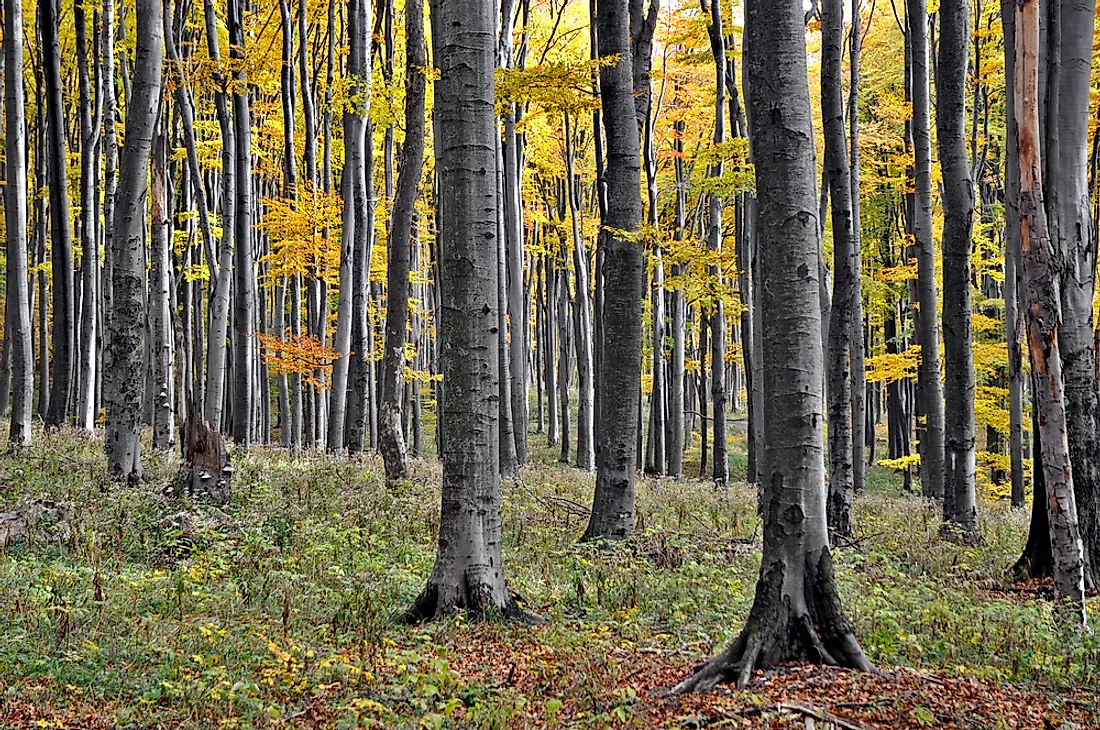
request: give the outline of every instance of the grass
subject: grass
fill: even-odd
[[[514,727],[543,726],[620,727],[639,722],[636,684],[655,681],[645,657],[660,658],[661,682],[673,682],[732,639],[750,609],[762,536],[752,489],[739,484],[724,492],[701,480],[638,479],[637,539],[610,553],[578,545],[594,478],[554,462],[557,453],[532,433],[533,466],[504,488],[505,572],[512,589],[548,621],[544,628],[469,625],[463,617],[420,627],[397,626],[392,618],[414,600],[432,566],[438,522],[439,466],[417,461],[413,480],[397,489],[385,489],[377,457],[358,463],[258,448],[237,457],[230,527],[181,528],[177,513],[210,514],[213,508],[160,496],[174,468],[172,457],[147,457],[150,481],[134,489],[109,483],[99,444],[70,435],[43,436],[25,453],[0,457],[0,511],[44,497],[73,506],[68,538],[15,542],[0,559],[0,727],[43,721],[102,727]],[[874,473],[873,490],[854,505],[858,539],[834,551],[841,591],[864,648],[877,665],[921,668],[1057,693],[1100,686],[1100,639],[1071,629],[1049,603],[1008,592],[1005,572],[1026,538],[1026,514],[988,503],[979,512],[985,542],[972,548],[941,541],[937,508],[899,492],[889,473]],[[731,457],[734,472],[745,467],[740,454]]]

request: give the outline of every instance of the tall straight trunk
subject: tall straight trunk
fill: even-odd
[[[668,434],[666,441],[668,460],[667,475],[680,478],[683,473],[683,456],[685,441],[685,405],[684,392],[685,370],[686,308],[683,290],[678,286],[671,291],[670,299],[672,342],[669,383]],[[685,234],[686,198],[686,179],[683,158],[683,138],[685,127],[683,120],[677,120],[674,124],[673,146],[676,153],[674,160],[675,186],[675,218],[673,235],[675,240],[682,241]],[[678,276],[682,269],[678,265],[673,274]]]
[[[233,439],[240,446],[247,447],[252,440],[254,388],[252,368],[253,350],[253,288],[256,274],[253,270],[252,237],[253,204],[250,94],[245,70],[236,70],[232,99],[236,143],[234,164],[236,180],[234,222],[234,231],[233,344],[234,350]],[[230,44],[230,58],[239,61],[244,59],[245,37],[242,0],[228,0],[227,20]]]
[[[594,402],[595,394],[591,311],[589,301],[589,288],[588,255],[581,232],[580,221],[581,202],[580,197],[580,183],[574,171],[574,133],[568,113],[565,117],[566,156],[566,191],[571,228],[574,277],[574,315],[576,319],[575,335],[578,379],[578,427],[576,447],[576,461],[578,468],[590,471],[596,466],[596,449],[594,423]],[[563,428],[568,428],[568,422],[563,420]]]
[[[498,423],[497,290],[497,196],[493,176],[496,155],[494,93],[494,8],[491,0],[432,0],[433,57],[440,74],[435,86],[438,121],[437,153],[443,202],[442,241],[439,247],[443,302],[440,334],[442,338],[444,381],[447,385],[444,416],[449,432],[443,443],[443,485],[437,558],[427,585],[406,616],[412,620],[444,616],[459,608],[478,614],[522,615],[507,591],[502,568]]]
[[[502,117],[503,136],[501,145],[503,212],[506,272],[509,375],[511,379],[510,398],[511,417],[517,464],[521,465],[527,462],[528,391],[526,371],[528,315],[525,308],[523,279],[524,237],[521,192],[522,171],[520,162],[521,156],[516,127],[517,110],[515,102],[506,102]],[[510,70],[515,64],[513,35],[516,13],[516,0],[502,0],[497,61],[499,67]]]
[[[393,482],[408,478],[407,444],[402,431],[402,392],[404,385],[406,331],[408,315],[409,277],[413,243],[412,231],[414,208],[422,172],[425,141],[425,80],[422,70],[425,66],[422,0],[406,0],[405,15],[406,52],[405,109],[405,143],[402,150],[388,242],[387,296],[379,443],[384,462],[387,481]]]
[[[803,659],[867,670],[871,668],[859,645],[841,604],[833,572],[827,529],[822,433],[822,351],[817,344],[822,322],[817,275],[819,234],[815,189],[815,165],[802,3],[789,0],[751,0],[747,12],[748,67],[754,81],[747,95],[754,120],[769,120],[752,128],[756,169],[760,239],[769,243],[761,248],[761,278],[769,283],[762,291],[763,386],[766,394],[764,426],[767,449],[763,479],[764,551],[755,598],[744,628],[731,646],[676,687],[678,692],[703,691],[723,681],[745,686],[755,670],[786,661]]]
[[[850,361],[851,342],[856,328],[854,318],[855,282],[859,274],[856,264],[850,170],[844,120],[844,100],[841,75],[843,52],[843,0],[822,0],[822,53],[821,76],[822,111],[825,146],[824,172],[829,192],[834,251],[833,284],[828,331],[826,381],[829,471],[827,513],[829,529],[838,535],[850,535],[852,531],[850,509],[853,490],[853,424]]]
[[[25,105],[23,83],[23,10],[21,0],[7,0],[4,5],[4,25],[3,42],[5,97],[5,162],[4,205],[6,229],[5,251],[6,255],[6,339],[11,343],[13,383],[9,440],[14,446],[26,446],[31,443],[32,409],[34,382],[34,359],[32,347],[32,329],[28,273],[28,212]]]
[[[52,281],[52,337],[53,363],[49,397],[49,406],[45,419],[46,428],[58,428],[67,422],[70,412],[74,373],[74,358],[77,353],[76,342],[74,285],[72,273],[73,253],[67,161],[67,148],[61,72],[61,50],[59,38],[60,11],[59,0],[38,0],[38,17],[43,51],[48,143],[49,193]]]
[[[296,98],[294,64],[294,24],[289,0],[279,0],[282,35],[282,64],[280,78],[283,120],[283,196],[297,208],[298,184],[295,142],[296,110]],[[276,377],[279,400],[280,437],[283,446],[295,450],[299,447],[299,441],[295,439],[296,428],[291,406],[290,381],[287,372],[279,372]],[[283,278],[276,296],[276,336],[285,341],[290,323],[298,321],[300,309],[293,309],[287,314],[286,304],[288,290],[294,290],[290,298],[295,300],[297,291],[297,275]],[[300,397],[300,381],[298,391]]]
[[[131,94],[127,105],[126,134],[120,160],[120,171],[114,218],[117,228],[113,243],[113,311],[104,371],[104,397],[106,405],[105,445],[110,473],[114,478],[132,480],[141,476],[140,445],[141,414],[144,391],[142,334],[145,317],[144,295],[146,278],[143,245],[149,160],[162,92],[161,83],[163,31],[161,0],[138,0],[135,69]]]
[[[1059,268],[1056,280],[1060,288],[1061,321],[1058,333],[1063,362],[1067,423],[1075,495],[1087,566],[1096,582],[1100,582],[1100,437],[1097,433],[1098,416],[1096,364],[1093,343],[1093,304],[1096,285],[1097,240],[1093,233],[1088,169],[1089,147],[1089,101],[1096,0],[1075,1],[1059,0],[1053,4],[1049,54],[1051,70],[1048,98],[1057,102],[1049,107],[1047,119],[1047,138],[1052,144],[1043,151],[1053,179],[1045,179],[1051,236]]]
[[[112,312],[111,261],[114,231],[114,214],[117,180],[117,161],[118,151],[116,121],[117,117],[115,78],[115,50],[114,3],[104,3],[102,17],[102,61],[101,78],[103,133],[102,147],[104,159],[103,164],[103,183],[102,218],[104,265],[101,277],[104,332],[109,329]],[[106,337],[104,337],[104,351],[106,348]]]
[[[1084,552],[1077,520],[1065,403],[1062,396],[1064,386],[1059,340],[1059,308],[1055,266],[1055,250],[1049,235],[1043,197],[1040,148],[1038,83],[1039,65],[1039,0],[1023,0],[1017,3],[1015,13],[1015,102],[1014,109],[1020,180],[1019,211],[1024,289],[1028,303],[1028,330],[1030,355],[1036,390],[1036,409],[1039,415],[1039,444],[1048,499],[1047,508],[1054,567],[1055,588],[1059,597],[1072,601],[1083,623],[1085,619],[1084,588]]]
[[[571,362],[570,343],[572,338],[570,333],[571,323],[569,300],[569,269],[563,265],[557,272],[556,281],[559,336],[559,352],[557,360],[557,385],[560,413],[559,420],[561,425],[560,462],[565,463],[570,462],[571,448],[570,432],[571,428],[569,387]]]
[[[81,288],[79,370],[77,374],[77,388],[76,427],[93,434],[95,426],[98,343],[97,345],[99,243],[97,230],[95,172],[97,159],[96,150],[99,120],[94,108],[101,98],[99,93],[93,94],[89,64],[94,60],[89,52],[87,37],[87,21],[84,0],[77,0],[74,5],[74,22],[76,26],[76,43],[79,95],[80,166],[81,170],[80,197]]]
[[[906,0],[911,50],[912,126],[915,184],[915,201],[912,219],[912,230],[918,270],[917,295],[919,306],[917,321],[917,338],[921,348],[918,382],[921,417],[917,429],[920,446],[922,487],[924,496],[939,499],[944,495],[944,406],[940,372],[938,310],[932,225],[931,135],[930,128],[928,19],[925,0]]]
[[[557,304],[555,294],[557,290],[557,277],[554,270],[554,257],[549,252],[543,256],[543,279],[546,298],[542,305],[543,311],[543,329],[544,367],[543,374],[547,404],[547,446],[556,446],[560,437],[557,404],[557,380],[555,367],[557,360],[557,324],[555,315]]]
[[[584,536],[587,540],[625,539],[634,529],[634,490],[641,379],[643,267],[641,247],[629,236],[641,226],[640,171],[640,142],[635,110],[628,0],[597,0],[597,31],[600,57],[618,56],[617,63],[600,68],[601,103],[607,146],[607,214],[605,218],[604,257],[603,347],[600,378],[600,421],[596,485],[591,518]]]
[[[975,486],[976,474],[975,376],[974,372],[970,265],[975,197],[966,150],[966,85],[970,29],[968,0],[942,0],[939,13],[940,25],[938,72],[936,79],[937,111],[937,141],[942,173],[944,219],[943,242],[943,326],[945,373],[945,435],[944,522],[969,543],[981,539],[977,523]]]
[[[299,44],[298,49],[299,83],[304,132],[303,161],[308,194],[316,198],[319,183],[317,161],[317,128],[316,113],[310,76],[308,0],[301,0],[298,13]],[[314,424],[316,420],[316,398],[312,390],[315,386],[303,387],[302,376],[297,374],[292,379],[292,400],[298,431],[303,434],[299,438],[299,445],[305,437],[311,444],[316,442],[316,432],[306,435],[306,412],[312,412]],[[300,293],[303,286],[307,288],[307,298],[320,287],[314,277],[304,278],[300,276],[296,291]],[[291,320],[295,335],[301,334],[300,315]],[[312,324],[307,321],[306,334],[313,329]],[[300,303],[295,305],[298,313],[301,309]]]
[[[205,393],[205,418],[216,431],[223,431],[226,425],[224,417],[225,391],[228,367],[228,349],[227,342],[229,325],[231,285],[233,278],[237,178],[235,166],[237,138],[230,114],[227,99],[227,81],[220,73],[214,76],[214,92],[215,108],[222,140],[221,198],[219,202],[221,214],[222,232],[218,252],[216,269],[212,260],[210,268],[214,284],[209,303],[210,329],[208,338],[207,367]],[[204,0],[204,13],[208,52],[215,61],[221,58],[218,19],[213,0]]]
[[[856,495],[865,492],[868,442],[873,451],[875,430],[867,424],[866,350],[865,346],[862,286],[862,257],[860,199],[860,163],[859,96],[862,32],[861,27],[860,0],[852,0],[852,22],[850,32],[850,78],[848,107],[852,226],[852,241],[854,264],[854,277],[852,330],[849,345],[851,367],[853,470],[853,490]]]
[[[499,355],[498,406],[500,413],[498,421],[500,447],[499,452],[501,474],[509,479],[518,477],[518,465],[511,396],[513,384],[508,344],[508,319],[507,233],[504,211],[505,206],[504,189],[504,165],[501,144],[498,140],[496,151],[496,173],[498,248],[497,253],[498,275],[498,313],[500,320],[497,330]]]
[[[170,293],[172,280],[171,237],[168,213],[166,109],[162,111],[151,152],[151,169],[149,193],[150,220],[149,325],[152,335],[150,346],[152,354],[152,382],[148,384],[153,393],[153,448],[166,451],[172,448],[175,434],[173,364],[174,340]]]
[[[712,476],[716,484],[724,485],[728,477],[728,456],[726,426],[727,389],[725,367],[726,328],[724,304],[720,295],[715,297],[710,315],[710,385],[713,414],[713,467]],[[721,5],[719,0],[710,0],[708,33],[715,64],[716,93],[715,104],[715,121],[713,141],[716,147],[725,142],[726,73],[725,40],[722,28]],[[719,193],[711,192],[708,196],[708,213],[707,246],[715,255],[722,250],[723,230],[722,212],[723,202]],[[712,264],[709,274],[720,292],[724,287],[719,267]],[[719,161],[712,165],[709,172],[710,177],[717,179],[723,175],[723,164]]]
[[[1009,434],[1011,498],[1013,508],[1022,508],[1025,504],[1023,448],[1023,397],[1024,381],[1020,340],[1020,310],[1018,300],[1018,287],[1020,276],[1020,219],[1017,207],[1019,195],[1019,162],[1014,114],[1009,113],[1006,122],[1005,201],[1005,272],[1004,277],[1005,323],[1008,360],[1010,430]],[[1011,110],[1015,104],[1015,35],[1014,31],[1015,13],[1015,0],[1002,0],[1001,15],[1004,37],[1005,59],[1006,107]]]

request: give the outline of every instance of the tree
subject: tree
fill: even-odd
[[[975,377],[974,373],[971,292],[971,259],[975,193],[967,158],[966,101],[967,62],[970,33],[968,0],[942,0],[939,15],[941,27],[936,81],[937,109],[937,140],[943,180],[944,231],[943,236],[943,332],[946,380],[945,390],[945,460],[943,513],[946,525],[965,541],[973,543],[980,539],[976,509]]]
[[[34,376],[34,361],[32,349],[32,328],[28,284],[27,240],[27,187],[26,126],[23,81],[23,24],[22,3],[18,0],[8,0],[4,5],[4,33],[3,37],[5,96],[5,165],[4,202],[6,229],[6,339],[11,342],[13,383],[9,440],[14,446],[30,445]]]
[[[643,275],[642,248],[634,238],[641,222],[640,175],[640,139],[634,100],[628,0],[597,0],[597,33],[600,58],[617,57],[616,63],[600,66],[600,89],[607,148],[607,213],[603,221],[604,255],[603,343],[600,364],[599,418],[600,424],[597,452],[597,478],[592,513],[584,536],[586,540],[623,539],[633,531],[634,489],[640,405]]]
[[[244,63],[238,63],[236,67],[232,98],[233,117],[236,141],[235,154],[233,162],[236,181],[235,191],[234,228],[233,346],[234,350],[233,437],[237,445],[247,447],[252,441],[253,375],[253,289],[255,278],[252,253],[252,224],[253,216],[251,116],[250,95]],[[230,59],[243,62],[245,50],[245,33],[242,0],[228,0],[227,24],[230,43]]]
[[[826,377],[828,406],[829,483],[827,511],[829,528],[840,535],[851,535],[850,504],[854,488],[853,473],[852,387],[850,369],[855,310],[856,280],[859,274],[856,262],[851,178],[844,124],[844,102],[841,74],[843,50],[843,0],[825,0],[822,4],[822,57],[821,74],[822,108],[825,143],[825,174],[831,201],[831,218],[834,250],[833,285],[828,332]]]
[[[747,93],[756,167],[759,236],[770,244],[760,248],[761,279],[770,283],[761,291],[761,333],[763,341],[764,439],[763,479],[764,553],[755,598],[744,629],[728,650],[701,666],[674,689],[679,692],[703,691],[721,682],[735,681],[743,688],[754,670],[797,658],[867,670],[871,668],[842,609],[833,573],[826,519],[822,431],[822,352],[819,346],[822,323],[818,294],[818,228],[814,155],[802,4],[793,0],[753,0],[748,5],[745,49],[752,83]]]
[[[87,41],[87,24],[85,0],[76,0],[74,7],[79,96],[80,171],[80,239],[82,251],[81,258],[80,339],[76,426],[89,433],[94,433],[96,414],[96,394],[98,349],[98,315],[99,243],[97,226],[95,176],[99,119],[98,105],[102,97],[98,92],[93,99],[91,77],[89,67],[92,60]]]
[[[504,582],[501,549],[501,536],[498,408],[498,248],[494,79],[495,18],[492,0],[432,0],[431,11],[434,64],[440,71],[435,85],[436,147],[443,215],[438,253],[442,292],[441,360],[446,391],[443,416],[448,432],[442,443],[443,483],[437,558],[426,587],[406,614],[410,620],[428,619],[458,609],[478,614],[521,615]]]
[[[68,180],[64,106],[62,95],[59,0],[39,0],[38,16],[43,50],[48,141],[49,191],[53,309],[52,345],[53,355],[48,411],[44,420],[48,428],[57,428],[65,424],[69,417],[76,348],[74,287],[72,278],[73,252]]]
[[[150,154],[162,95],[161,84],[163,30],[161,0],[137,0],[137,41],[132,90],[127,104],[126,134],[121,156],[114,222],[117,228],[113,241],[112,262],[113,313],[104,369],[104,397],[107,409],[105,443],[110,474],[117,479],[133,479],[141,476],[140,435],[144,379],[141,341],[144,324],[145,264],[143,254],[143,235]]]
[[[940,369],[938,312],[932,222],[931,134],[930,129],[928,18],[925,0],[906,0],[911,55],[912,132],[913,142],[915,185],[915,202],[912,221],[912,230],[918,271],[917,294],[919,305],[917,312],[917,339],[921,347],[921,357],[918,375],[918,394],[920,405],[917,429],[920,446],[922,487],[925,497],[942,498],[944,491],[944,408]]]
[[[1095,582],[1100,582],[1100,435],[1096,434],[1100,411],[1097,400],[1097,378],[1095,366],[1093,302],[1096,288],[1097,242],[1091,214],[1089,170],[1089,145],[1091,72],[1096,5],[1095,0],[1079,1],[1051,0],[1051,30],[1047,33],[1048,93],[1046,104],[1046,126],[1043,152],[1050,178],[1043,181],[1050,232],[1059,268],[1056,273],[1061,299],[1061,323],[1058,334],[1062,357],[1067,423],[1074,488],[1088,567]]]
[[[1039,443],[1046,494],[1056,593],[1061,597],[1071,600],[1084,622],[1084,552],[1078,525],[1068,441],[1061,354],[1059,346],[1059,313],[1055,266],[1055,251],[1048,231],[1043,196],[1039,125],[1039,0],[1023,0],[1016,5],[1014,23],[1016,47],[1014,113],[1020,176],[1018,208],[1020,219],[1023,283],[1027,303],[1029,350],[1034,377]]]
[[[405,12],[406,58],[406,79],[405,112],[406,134],[400,162],[388,244],[387,297],[379,442],[385,465],[387,480],[395,482],[408,476],[408,452],[402,428],[402,400],[404,380],[406,332],[409,305],[409,283],[414,207],[422,172],[425,139],[424,126],[425,102],[423,7],[422,0],[407,0]]]

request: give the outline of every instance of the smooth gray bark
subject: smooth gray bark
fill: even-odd
[[[945,460],[943,513],[945,522],[961,539],[973,543],[980,539],[976,509],[976,455],[975,394],[971,294],[971,259],[975,192],[967,156],[966,113],[966,86],[970,29],[968,0],[941,0],[938,69],[936,80],[937,112],[937,141],[942,174],[942,202],[944,211],[943,248],[943,328],[945,371]]]
[[[589,258],[581,230],[580,217],[581,213],[580,186],[574,171],[574,134],[568,113],[565,118],[566,151],[566,191],[571,228],[574,293],[573,303],[574,307],[576,356],[578,380],[576,463],[578,468],[589,471],[596,467],[596,439],[594,429],[594,407],[595,392],[593,352],[592,318],[589,297]],[[568,429],[568,421],[563,419],[563,428]]]
[[[449,431],[442,444],[443,485],[437,558],[426,587],[406,616],[414,620],[443,616],[456,609],[484,615],[516,615],[520,613],[507,590],[502,569],[498,424],[499,367],[496,330],[499,326],[497,249],[496,138],[494,99],[494,4],[489,0],[431,0],[433,60],[441,75],[435,83],[437,126],[436,150],[443,201],[442,240],[438,249],[442,282],[441,361],[446,392],[444,417]]]
[[[422,70],[425,66],[422,0],[406,0],[405,17],[406,50],[405,139],[400,161],[388,243],[387,298],[379,445],[384,461],[387,481],[398,481],[408,477],[408,448],[402,429],[402,392],[404,388],[405,350],[413,239],[412,235],[414,208],[422,173],[425,139],[425,79]]]
[[[148,307],[148,321],[152,340],[150,344],[152,381],[148,385],[152,392],[153,404],[153,448],[166,452],[174,446],[175,436],[174,390],[174,341],[171,300],[172,266],[170,236],[170,223],[168,218],[167,147],[164,112],[158,125],[151,152],[151,168],[149,192],[150,224],[150,257]]]
[[[127,103],[126,134],[120,158],[120,170],[114,218],[116,228],[112,256],[113,313],[104,371],[104,397],[106,405],[105,446],[110,474],[115,478],[131,480],[141,476],[140,445],[141,414],[144,391],[144,371],[142,340],[145,319],[144,298],[146,280],[143,245],[150,152],[162,94],[161,84],[163,31],[161,0],[137,0],[137,42],[132,91]]]
[[[873,425],[868,425],[867,412],[866,351],[865,347],[862,284],[861,202],[860,169],[859,94],[862,38],[860,0],[852,0],[852,19],[850,33],[850,77],[848,106],[852,225],[852,241],[855,271],[853,299],[852,332],[849,343],[851,367],[853,467],[853,490],[856,495],[865,491],[868,444],[873,450],[875,435]]]
[[[762,564],[752,607],[742,633],[726,651],[697,670],[674,689],[679,692],[703,691],[725,681],[745,687],[754,670],[786,661],[803,659],[867,670],[871,668],[843,611],[833,575],[826,516],[822,422],[823,356],[819,346],[822,315],[819,302],[818,261],[819,228],[815,187],[815,165],[802,4],[789,0],[752,0],[747,10],[748,70],[754,80],[748,94],[752,120],[768,119],[768,124],[754,123],[752,129],[757,183],[759,236],[770,244],[761,247],[762,311],[763,367],[761,371],[765,395],[763,485],[764,544]]]
[[[72,274],[73,249],[67,164],[67,147],[61,71],[61,50],[59,38],[60,11],[59,0],[38,0],[38,19],[43,49],[49,179],[49,200],[52,278],[52,378],[49,390],[49,406],[44,419],[47,428],[59,428],[69,419],[74,373],[74,359],[77,353],[76,341],[74,283]]]
[[[6,338],[11,342],[13,386],[11,404],[10,444],[27,447],[31,442],[32,410],[34,379],[34,365],[27,253],[28,215],[25,103],[23,85],[23,13],[21,0],[7,0],[4,5],[4,33],[3,37],[5,97],[5,167],[4,204],[6,228]]]
[[[856,264],[851,179],[844,121],[844,99],[841,78],[843,50],[843,0],[823,0],[821,4],[822,18],[822,49],[821,82],[823,126],[825,145],[824,173],[829,192],[834,254],[832,297],[828,330],[826,379],[829,473],[827,513],[830,530],[839,535],[850,535],[852,531],[850,511],[853,491],[853,426],[850,354],[854,330],[855,283],[859,274]]]
[[[917,340],[921,347],[921,357],[918,372],[918,389],[921,406],[917,432],[920,445],[922,489],[924,496],[939,499],[944,495],[944,406],[940,370],[938,303],[932,225],[931,137],[930,130],[928,17],[925,0],[906,0],[911,50],[912,126],[915,184],[916,190],[912,220],[914,244],[918,267],[917,298],[919,302],[917,321]]]
[[[602,335],[603,340],[600,365],[599,444],[597,448],[597,480],[591,518],[584,537],[589,540],[624,539],[634,530],[634,490],[641,384],[642,295],[644,290],[641,246],[631,238],[641,225],[640,171],[640,141],[634,102],[628,0],[597,0],[598,49],[601,57],[618,56],[618,62],[600,68],[601,106],[607,146],[607,213],[603,221],[604,235]]]
[[[76,26],[76,49],[77,53],[80,151],[80,243],[82,251],[80,261],[81,286],[80,309],[79,368],[75,374],[77,381],[76,426],[89,434],[94,433],[96,416],[96,393],[98,353],[98,294],[99,244],[97,224],[95,181],[99,116],[95,107],[102,97],[97,93],[93,96],[90,66],[92,59],[87,40],[86,0],[75,0],[73,20]]]

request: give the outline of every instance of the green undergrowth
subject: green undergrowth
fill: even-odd
[[[594,477],[556,463],[542,436],[531,434],[537,464],[503,487],[505,571],[514,594],[548,622],[544,628],[502,627],[492,633],[498,642],[536,643],[566,660],[545,665],[560,699],[495,688],[454,668],[473,648],[462,643],[476,630],[462,617],[420,628],[397,625],[394,617],[413,602],[432,567],[438,522],[439,466],[417,461],[413,480],[393,490],[384,487],[377,457],[358,463],[259,448],[235,457],[234,496],[223,519],[180,528],[179,512],[208,517],[214,508],[160,496],[174,468],[169,457],[148,457],[149,481],[131,489],[108,482],[99,443],[71,435],[44,436],[27,452],[0,457],[0,511],[46,498],[72,506],[66,532],[17,541],[0,554],[0,713],[26,707],[109,714],[111,724],[197,728],[290,726],[323,712],[334,727],[519,727],[515,717],[543,717],[550,727],[563,701],[590,707],[574,722],[597,727],[629,725],[629,702],[608,694],[633,692],[598,679],[643,651],[682,661],[683,671],[732,640],[750,607],[762,543],[754,490],[738,483],[725,492],[702,480],[639,479],[637,538],[610,552],[579,545]],[[1100,640],[1066,626],[1050,603],[1006,590],[1005,572],[1026,539],[1026,514],[987,504],[980,511],[984,542],[973,549],[940,540],[937,508],[884,486],[855,502],[856,538],[834,549],[840,589],[863,646],[876,664],[914,666],[1015,683],[1037,683],[1053,688],[1100,687]]]

